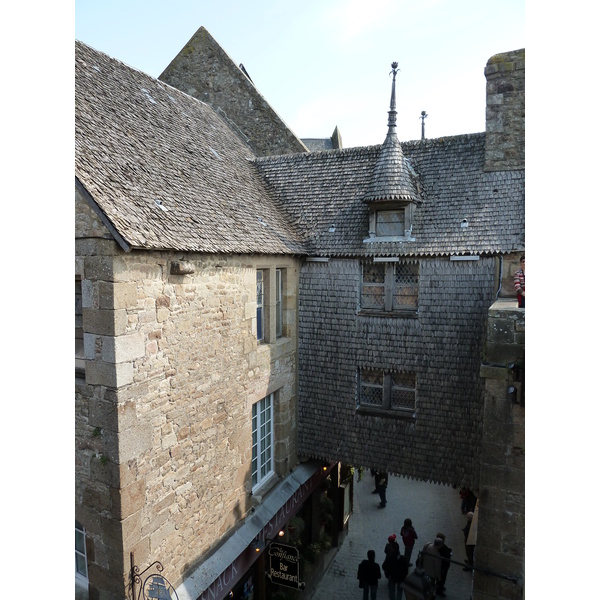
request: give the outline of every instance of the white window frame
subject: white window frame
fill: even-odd
[[[257,303],[257,340],[260,342],[264,341],[265,337],[265,312],[264,308],[265,286],[265,271],[260,269],[256,271]]]
[[[80,583],[86,586],[88,585],[88,572],[85,529],[81,524],[76,521],[75,524],[75,573],[76,583]],[[85,573],[81,573],[80,566],[81,561],[82,559],[85,566]],[[78,544],[78,539],[82,541],[82,544]]]
[[[274,392],[252,405],[252,464],[251,469],[252,487],[253,491],[257,488],[274,473]]]
[[[282,269],[276,269],[275,274],[276,274],[275,289],[275,305],[276,327],[276,337],[282,337],[283,333],[283,276]]]

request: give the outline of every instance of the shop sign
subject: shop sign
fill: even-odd
[[[300,581],[299,570],[299,550],[295,547],[274,542],[270,545],[268,550],[269,558],[269,568],[268,575],[272,583],[295,589],[300,589],[304,587]]]

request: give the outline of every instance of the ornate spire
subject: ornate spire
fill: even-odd
[[[396,95],[395,91],[396,75],[399,70],[397,62],[393,62],[391,74],[393,75],[392,89],[388,122],[388,132],[379,154],[370,182],[363,199],[367,202],[379,201],[397,201],[419,202],[419,197],[411,176],[408,164],[403,154],[400,142],[396,134]]]
[[[399,70],[397,61],[391,64],[392,69],[391,74],[393,74],[392,88],[390,104],[390,110],[388,113],[388,135],[392,134],[396,135],[396,118],[397,114],[396,107],[396,98],[395,91],[396,75]]]

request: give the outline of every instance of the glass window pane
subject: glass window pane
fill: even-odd
[[[75,548],[78,552],[85,553],[85,536],[83,532],[76,530],[75,533]]]
[[[397,209],[399,210],[381,211],[376,212],[376,236],[380,237],[387,236],[404,236],[404,209]]]
[[[398,263],[396,266],[395,279],[395,283],[393,299],[393,308],[403,309],[404,308],[416,309],[418,306],[419,269],[418,263]]]
[[[81,574],[82,576],[87,577],[87,568],[85,556],[80,554],[76,554],[76,569],[77,573]]]
[[[369,309],[385,309],[385,263],[369,264],[367,263],[363,265],[363,277],[361,299],[361,307]]]

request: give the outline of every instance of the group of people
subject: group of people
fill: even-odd
[[[375,561],[376,556],[374,550],[369,550],[366,559],[361,562],[358,569],[357,578],[359,582],[359,587],[363,589],[363,600],[376,600],[379,581],[382,577],[382,571],[388,582],[388,595],[390,600],[401,600],[403,593],[402,585],[408,574],[415,543],[418,537],[411,520],[406,518],[400,533],[405,551],[401,552],[396,534],[390,535],[384,549],[385,558],[381,566]],[[444,533],[438,532],[433,542],[425,544],[419,554],[417,561],[417,566],[431,581],[431,593],[441,597],[446,597],[446,580],[451,563],[452,549],[446,545],[446,537]],[[467,522],[463,530],[465,541],[466,557],[464,571],[469,571],[473,570],[475,544],[470,543],[469,535],[474,512],[466,512]]]
[[[410,518],[406,518],[400,533],[404,547],[404,552],[402,552],[395,533],[390,535],[384,549],[385,558],[381,566],[375,561],[375,550],[368,550],[367,558],[360,563],[357,575],[359,585],[363,590],[363,600],[368,600],[370,595],[371,600],[376,600],[378,586],[382,571],[388,582],[388,594],[390,600],[401,600],[403,593],[402,584],[407,576],[409,568],[413,564],[410,562],[415,542],[419,538],[411,522]]]

